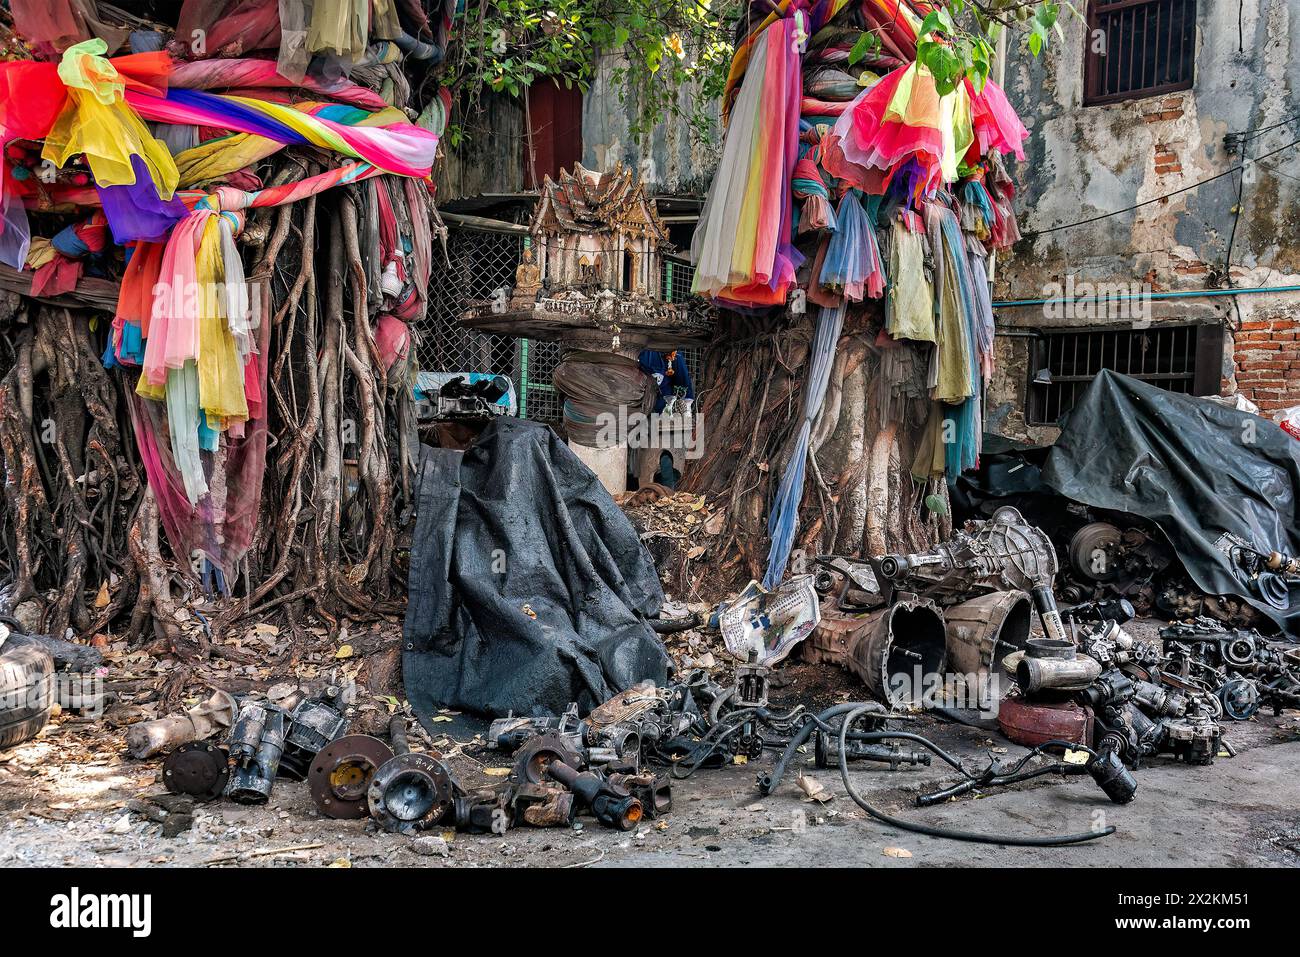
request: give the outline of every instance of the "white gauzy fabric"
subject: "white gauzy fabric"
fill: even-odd
[[[200,455],[198,428],[200,412],[197,366],[194,360],[187,360],[181,369],[169,369],[166,390],[166,404],[173,459],[182,479],[189,501],[195,505],[208,490]]]
[[[232,225],[223,215],[219,220],[220,239],[224,273],[223,279],[224,305],[228,328],[235,342],[241,373],[248,356],[257,352],[255,333],[257,319],[250,306],[249,291],[240,255],[235,243]]]

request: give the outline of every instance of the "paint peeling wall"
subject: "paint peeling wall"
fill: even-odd
[[[679,91],[678,101],[683,117],[660,122],[650,134],[646,150],[641,148],[631,130],[635,109],[634,102],[619,102],[620,86],[615,82],[614,71],[625,62],[621,56],[602,57],[596,76],[584,100],[583,119],[584,165],[598,169],[609,169],[618,161],[637,170],[651,193],[682,195],[703,198],[720,161],[722,136],[718,101],[711,105],[712,128],[703,136],[687,120],[699,95],[698,88],[688,86]]]
[[[1086,25],[1076,18],[1063,19],[1065,38],[1036,60],[1022,47],[1008,54],[1005,87],[1028,129],[1027,161],[1015,166],[1020,224],[1027,238],[997,264],[996,299],[1039,299],[1072,282],[1145,283],[1154,291],[1197,290],[1225,287],[1231,242],[1231,281],[1238,288],[1300,285],[1300,148],[1292,144],[1300,138],[1300,0],[1198,0],[1194,87],[1190,90],[1107,105],[1083,106]],[[1300,293],[1270,292],[1214,299],[1194,298],[1150,302],[1150,321],[1221,320],[1228,330],[1222,387],[1225,394],[1239,390],[1266,412],[1300,403],[1300,344],[1296,340]],[[998,340],[999,373],[988,402],[990,429],[1021,438],[1052,440],[1055,429],[1025,426],[1023,413],[1029,387],[1030,338],[1004,336]],[[1109,317],[1050,316],[1042,306],[1001,308],[997,319],[1003,329],[1106,324]],[[1179,193],[1242,162],[1225,144],[1225,135],[1246,132],[1245,155],[1264,158],[1246,175],[1237,216],[1239,175],[1233,173]],[[1150,201],[1146,206],[1068,229],[1032,234]]]

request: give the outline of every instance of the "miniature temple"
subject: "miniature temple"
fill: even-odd
[[[633,365],[642,349],[673,350],[685,345],[706,342],[709,328],[683,304],[666,301],[663,292],[663,254],[673,251],[666,230],[642,184],[621,164],[604,174],[575,164],[573,171],[562,171],[558,182],[545,178],[512,289],[498,289],[492,299],[470,303],[461,323],[475,331],[562,343],[566,354],[601,354]],[[626,489],[627,443],[587,445],[570,437],[570,444],[612,492]]]

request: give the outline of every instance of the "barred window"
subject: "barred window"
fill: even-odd
[[[1061,415],[1070,410],[1094,378],[1103,368],[1121,373],[1174,392],[1193,395],[1218,395],[1224,350],[1223,326],[1218,323],[1182,323],[1165,321],[1141,328],[1108,327],[1074,328],[1044,331],[1031,352],[1028,416],[1030,424],[1056,424]]]
[[[1091,0],[1088,6],[1088,33],[1085,57],[1085,105],[1109,103],[1187,89],[1193,85],[1197,10],[1196,0]]]

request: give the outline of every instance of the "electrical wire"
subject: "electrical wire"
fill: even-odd
[[[1100,221],[1114,216],[1133,211],[1194,189],[1242,170],[1246,166],[1300,145],[1300,138],[1284,146],[1232,167],[1210,177],[1119,210],[1115,210],[1070,223],[1063,224],[1039,230],[1029,230],[1022,233],[1024,238],[1031,238]]]

